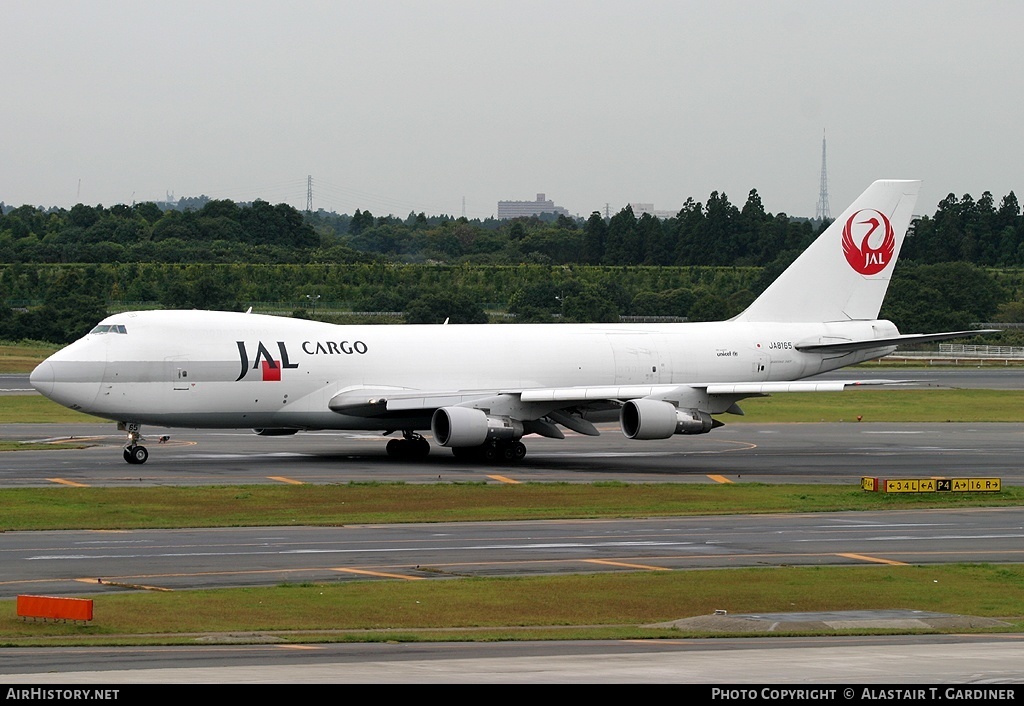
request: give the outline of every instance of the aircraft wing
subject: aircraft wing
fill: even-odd
[[[329,401],[328,408],[337,413],[363,417],[376,417],[401,413],[412,414],[428,414],[441,407],[490,407],[498,404],[515,408],[520,405],[525,418],[549,416],[551,411],[567,408],[584,408],[592,406],[616,406],[628,400],[651,399],[672,401],[681,406],[698,408],[713,413],[729,412],[742,413],[732,405],[739,399],[785,392],[830,392],[841,391],[848,387],[913,384],[903,380],[848,380],[836,381],[809,380],[804,381],[671,384],[615,386],[580,386],[556,388],[515,388],[484,390],[417,390],[405,388],[365,387],[342,390]]]
[[[803,381],[720,383],[697,383],[681,385],[627,386],[619,387],[578,387],[522,390],[519,394],[524,401],[583,401],[600,399],[609,400],[624,400],[648,397],[663,399],[684,391],[699,390],[711,395],[763,395],[781,392],[817,392],[840,391],[850,386],[906,384],[901,380],[825,381]]]
[[[329,401],[328,406],[332,411],[344,414],[369,417],[398,412],[429,412],[445,406],[471,406],[477,402],[498,397],[513,397],[523,403],[557,403],[547,406],[556,408],[573,404],[582,404],[605,401],[634,399],[667,394],[679,389],[680,385],[658,385],[606,386],[585,386],[558,388],[516,388],[481,390],[419,390],[404,388],[364,387],[345,390],[338,393]]]
[[[335,412],[352,416],[371,417],[382,416],[388,413],[411,411],[429,412],[440,407],[461,405],[467,402],[494,395],[495,391],[435,391],[387,387],[357,387],[343,390],[334,395],[328,402],[328,408]]]

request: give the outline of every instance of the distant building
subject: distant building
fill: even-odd
[[[629,205],[635,217],[639,218],[646,213],[659,219],[675,218],[679,211],[655,210],[653,203],[635,203],[631,202]]]
[[[538,193],[535,201],[498,201],[497,219],[501,220],[522,217],[528,217],[545,213],[570,216],[567,209],[555,205],[553,201],[545,199],[545,193]]]

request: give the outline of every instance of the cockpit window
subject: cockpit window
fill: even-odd
[[[108,333],[125,334],[127,333],[125,325],[119,325],[121,324],[114,325],[100,324],[90,331],[90,334],[103,334]]]

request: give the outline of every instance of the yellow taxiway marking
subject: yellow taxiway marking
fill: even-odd
[[[715,475],[709,474],[708,477],[712,480],[719,483],[726,484],[730,484],[734,482],[723,476],[719,475]]]
[[[876,557],[872,557],[863,555],[848,553],[840,553],[837,555],[847,558],[869,562],[893,565],[908,565],[907,563],[893,560],[888,560]]]
[[[520,481],[508,478],[504,476],[498,475],[488,475],[487,477],[494,480],[505,483],[512,484],[520,484]]]
[[[73,580],[82,583],[106,585],[116,586],[122,588],[167,592],[173,592],[173,589],[162,587],[140,584],[136,584],[112,581],[106,581],[102,579],[92,578],[78,578]]]
[[[282,644],[280,645],[275,645],[275,646],[283,649],[306,650],[320,650],[325,649],[321,646],[313,645],[283,644]]]
[[[270,476],[269,479],[283,483],[290,484],[299,485],[304,484],[303,482],[285,477],[279,476]]]
[[[339,572],[380,577],[385,578],[392,578],[410,580],[422,580],[426,577],[421,577],[404,575],[373,571],[347,568],[334,568],[330,570]]]
[[[663,567],[635,564],[623,562],[612,561],[606,560],[590,559],[588,560],[583,560],[587,563],[591,563],[628,568],[661,571],[669,571],[670,569]]]
[[[48,481],[59,484],[75,487],[90,487],[86,484],[80,483],[59,478],[47,478]]]

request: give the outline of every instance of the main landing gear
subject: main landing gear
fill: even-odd
[[[503,439],[489,441],[481,445],[465,447],[451,447],[452,454],[457,459],[494,465],[515,463],[522,460],[528,451],[524,443],[518,440]],[[402,431],[403,439],[392,439],[387,442],[386,449],[388,455],[394,458],[419,459],[426,457],[430,451],[430,444],[422,435],[409,431]]]
[[[452,447],[452,453],[458,459],[496,464],[503,463],[515,463],[520,461],[525,457],[527,450],[525,444],[518,440],[509,440],[494,440],[478,446],[464,447]]]
[[[136,423],[120,423],[118,426],[119,429],[127,432],[127,440],[123,452],[123,456],[125,461],[130,464],[143,464],[149,459],[149,453],[145,446],[143,446],[138,443],[141,438],[140,425]]]
[[[386,446],[386,450],[389,456],[400,458],[422,458],[427,456],[430,451],[430,446],[428,441],[424,437],[417,433],[409,431],[403,431],[403,439],[390,439]]]

